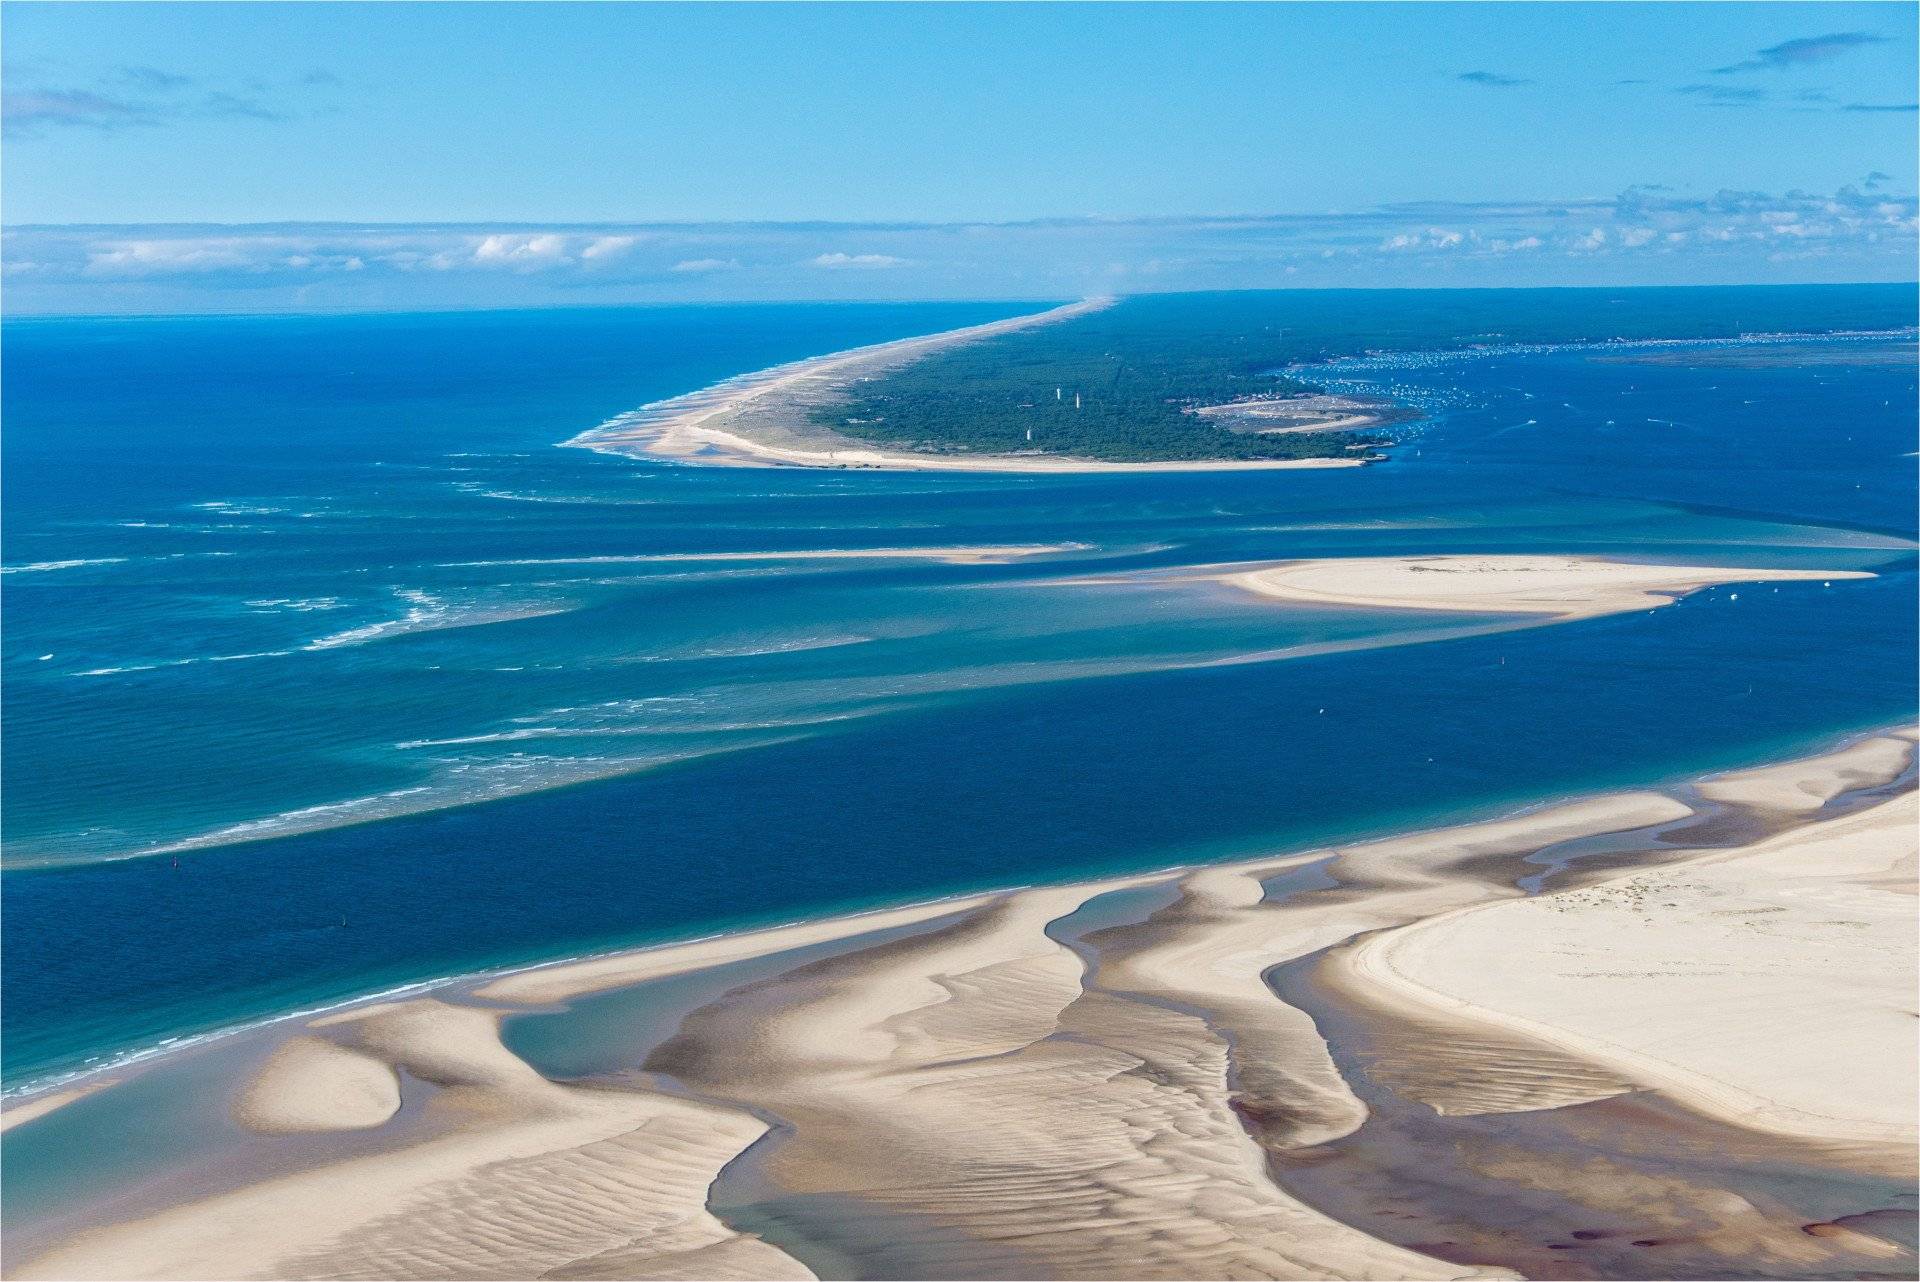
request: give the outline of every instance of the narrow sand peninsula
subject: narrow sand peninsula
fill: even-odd
[[[1646,564],[1586,556],[1491,555],[1438,555],[1414,557],[1349,557],[1289,562],[1254,570],[1209,577],[1257,595],[1301,603],[1437,611],[1551,615],[1562,621],[1664,606],[1699,588],[1734,583],[1873,578],[1868,572]]]
[[[634,457],[723,466],[786,466],[946,472],[1117,472],[1262,470],[1281,468],[1360,466],[1360,457],[1288,460],[1232,460],[1120,463],[1035,453],[1010,455],[938,454],[886,449],[839,435],[811,421],[812,410],[834,401],[845,387],[955,346],[1077,317],[1112,305],[1112,298],[1094,298],[1036,314],[820,356],[737,377],[693,393],[645,405],[566,442],[570,445]]]
[[[1845,790],[1871,786],[1873,782],[1897,772],[1913,753],[1912,738],[1902,734],[1869,737],[1833,754],[1811,760],[1795,761],[1712,777],[1698,783],[1698,792],[1706,798],[1766,810],[1805,813],[1816,811]]]
[[[7,1107],[0,1115],[0,1133],[47,1115],[113,1083],[105,1079],[66,1089],[49,1090]]]
[[[280,1134],[281,1175],[44,1245],[9,1274],[24,1277],[594,1277],[1375,1278],[1899,1275],[1914,1263],[1900,1236],[1913,1170],[1912,1034],[1909,955],[1915,848],[1908,737],[1903,752],[1844,750],[1753,786],[1833,797],[1821,811],[1646,791],[1591,798],[1509,818],[1283,857],[979,896],[530,970],[429,998],[357,1008],[275,1035],[307,1049],[274,1056],[240,1094],[271,1123],[362,1125],[370,1112],[370,1061],[400,1076],[412,1120],[385,1150],[341,1161],[316,1135]],[[671,1017],[673,1033],[626,1071],[578,1083],[546,1080],[501,1043],[501,1018],[754,956],[773,968]],[[1542,896],[1519,888],[1544,868],[1558,869]]]

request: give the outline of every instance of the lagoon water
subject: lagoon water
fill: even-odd
[[[555,445],[630,407],[787,359],[1021,313],[1025,304],[693,308],[426,316],[12,322],[6,327],[4,1065],[10,1089],[252,1019],[446,975],[839,910],[1384,832],[1779,756],[1914,715],[1914,369],[1911,337],[1509,351],[1348,361],[1322,377],[1422,405],[1387,464],[1356,470],[1114,476],[972,476],[697,468],[635,462]],[[1468,551],[1582,553],[1878,571],[1875,580],[1722,587],[1652,612],[1437,641],[1444,615],[1287,608],[1152,574],[1185,565],[1323,555]],[[1063,545],[1003,563],[701,556],[992,545]]]

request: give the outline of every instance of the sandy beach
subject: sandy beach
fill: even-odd
[[[697,392],[646,405],[568,441],[569,445],[635,457],[719,466],[782,466],[918,471],[1016,473],[1203,472],[1360,466],[1360,457],[1271,460],[1211,460],[1127,463],[1034,454],[996,455],[941,455],[884,449],[834,433],[811,421],[812,410],[831,402],[843,388],[947,348],[1070,319],[1111,306],[1115,299],[1102,297],[997,322],[837,352],[733,378]]]
[[[526,970],[422,998],[355,1007],[284,1030],[247,1080],[225,1083],[237,1120],[277,1146],[276,1173],[9,1252],[9,1277],[1141,1277],[1396,1278],[1855,1274],[1912,1267],[1895,1230],[1914,1161],[1912,974],[1915,837],[1911,731],[1869,737],[1820,758],[1739,772],[1686,789],[1605,794],[1485,822],[1284,856],[957,899]],[[767,969],[678,1016],[640,1063],[579,1082],[546,1079],[502,1043],[502,1020],[749,959]],[[345,1160],[327,1156],[328,1133],[382,1133],[393,1143]]]

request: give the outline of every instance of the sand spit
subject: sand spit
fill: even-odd
[[[1235,864],[993,894],[540,968],[427,998],[352,1009],[293,1030],[243,1097],[312,1123],[363,1120],[362,1061],[399,1075],[410,1121],[382,1151],[341,1161],[315,1135],[285,1134],[278,1177],[128,1222],[98,1224],[12,1271],[22,1277],[709,1277],[1342,1278],[1828,1276],[1911,1272],[1913,1252],[1898,1239],[1914,1169],[1910,968],[1915,841],[1910,737],[1895,733],[1790,769],[1744,772],[1741,797],[1715,802],[1650,791],[1596,797],[1499,820]],[[845,946],[768,972],[673,1020],[675,1032],[628,1071],[577,1083],[545,1080],[500,1041],[504,1004],[553,1010],[576,997],[837,940]],[[1539,896],[1516,884],[1557,868]]]
[[[1258,569],[1207,576],[1259,596],[1310,604],[1466,612],[1550,615],[1565,621],[1663,606],[1699,588],[1731,583],[1872,578],[1868,572],[1645,564],[1585,556],[1500,555],[1439,555],[1411,557],[1347,557],[1287,562]]]
[[[13,1128],[49,1114],[111,1084],[109,1080],[101,1079],[70,1088],[46,1091],[8,1107],[0,1115],[0,1134]]]
[[[1900,733],[1867,738],[1829,755],[1721,775],[1702,780],[1697,786],[1699,793],[1709,799],[1766,810],[1804,813],[1815,812],[1845,790],[1872,786],[1873,782],[1898,772],[1914,751],[1911,738]]]
[[[829,354],[730,379],[706,389],[644,406],[570,440],[567,444],[632,457],[721,466],[785,466],[943,472],[1042,473],[1263,470],[1278,468],[1359,466],[1359,457],[1291,460],[1225,460],[1147,463],[1121,463],[1034,454],[999,455],[937,454],[885,449],[826,430],[811,420],[812,411],[837,399],[843,389],[947,348],[1081,316],[1112,305],[1112,298],[1095,298],[1027,316]]]

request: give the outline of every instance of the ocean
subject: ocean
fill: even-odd
[[[4,405],[4,1074],[13,1090],[263,1017],[476,970],[973,890],[1321,844],[1790,755],[1915,714],[1915,374],[1912,336],[1501,349],[1341,361],[1310,376],[1421,407],[1381,466],[1327,471],[1003,476],[706,468],[639,462],[556,445],[635,406],[785,360],[1032,311],[1008,303],[717,307],[392,316],[8,321]],[[1527,630],[1426,639],[1479,618],[1283,607],[1172,579],[1177,567],[1319,555],[1550,551],[1878,573],[1872,580],[1722,586],[1658,610]],[[955,547],[1028,548],[997,563],[797,554]]]

